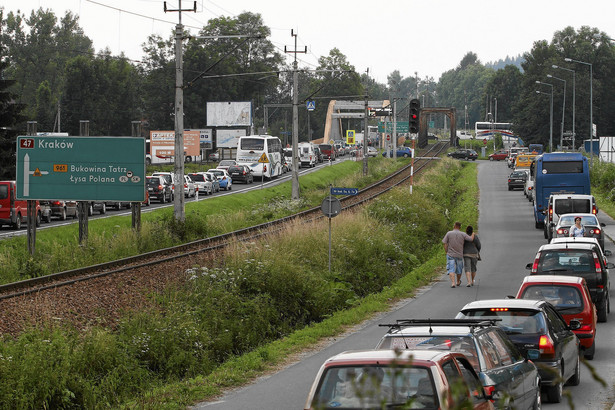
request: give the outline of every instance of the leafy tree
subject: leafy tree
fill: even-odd
[[[15,179],[16,164],[15,161],[17,129],[15,128],[23,119],[22,113],[23,105],[15,102],[16,95],[8,90],[14,84],[14,80],[5,79],[4,73],[9,64],[4,59],[0,59],[0,180]],[[5,48],[0,43],[0,54],[1,56]]]

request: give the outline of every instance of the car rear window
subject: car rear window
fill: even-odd
[[[559,310],[573,310],[576,308],[583,308],[583,300],[579,289],[573,286],[548,284],[538,284],[525,287],[520,298],[525,299],[543,300],[547,301],[553,305]]]
[[[555,199],[555,213],[559,215],[569,213],[591,213],[591,201],[588,199],[571,199]]]
[[[524,172],[518,171],[520,172],[513,172],[511,175],[511,177],[516,178],[522,178],[527,174]]]
[[[592,250],[566,249],[561,250],[550,250],[542,251],[539,262],[538,269],[541,273],[563,271],[586,272],[595,272],[595,266],[593,260]]]
[[[513,309],[493,307],[489,308],[474,309],[461,312],[465,317],[470,318],[482,317],[497,318],[502,319],[496,323],[507,334],[540,334],[545,332],[546,327],[546,323],[544,315],[541,311],[530,309]]]
[[[204,182],[205,180],[204,176],[201,174],[188,174],[193,181],[196,182]]]
[[[327,144],[320,144],[319,146],[321,150],[330,150],[332,149],[331,145]]]
[[[575,223],[574,221],[576,217],[575,215],[566,215],[562,217],[561,216],[559,223],[561,225],[572,225]],[[597,220],[595,216],[591,215],[587,215],[585,216],[581,216],[582,221],[582,225],[597,225]]]
[[[228,172],[230,173],[235,172],[243,172],[243,168],[239,166],[232,166],[228,168]]]
[[[149,177],[151,178],[147,178],[147,182],[149,186],[156,186],[160,185],[160,181],[158,177]]]
[[[0,186],[0,199],[7,199],[8,197],[8,185],[4,184],[3,184],[1,185]]]

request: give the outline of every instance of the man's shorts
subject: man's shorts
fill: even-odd
[[[458,258],[447,255],[446,257],[447,261],[447,272],[449,273],[462,274],[463,272],[463,258]]]
[[[476,272],[477,270],[477,260],[479,259],[472,257],[463,257],[465,269],[468,272]]]

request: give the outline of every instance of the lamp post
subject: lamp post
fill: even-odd
[[[546,83],[536,80],[536,83],[539,84],[546,85],[550,86],[551,90],[550,94],[549,93],[545,93],[537,90],[536,92],[541,94],[550,95],[550,148],[550,152],[553,152],[553,98],[553,85],[549,83]]]
[[[560,143],[560,147],[563,147],[564,122],[565,116],[564,118],[565,108],[566,84],[566,80],[554,76],[550,74],[546,74],[548,78],[552,78],[563,82],[564,83],[563,96],[563,102],[562,115],[561,126]]]
[[[568,58],[563,59],[567,62],[573,62],[582,64],[590,66],[590,126],[589,124],[590,130],[590,167],[593,166],[593,64],[591,63],[576,60]]]
[[[576,135],[575,120],[575,104],[576,98],[575,94],[576,90],[575,77],[575,70],[574,70],[556,65],[552,65],[552,68],[564,70],[570,72],[572,72],[573,86],[573,91],[572,112],[573,110],[572,116],[573,114],[572,121],[572,144],[573,150],[576,150],[575,139]]]

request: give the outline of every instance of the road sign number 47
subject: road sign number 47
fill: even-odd
[[[34,148],[34,139],[28,138],[23,138],[21,139],[20,140],[20,148],[26,148],[26,149],[30,148]]]

